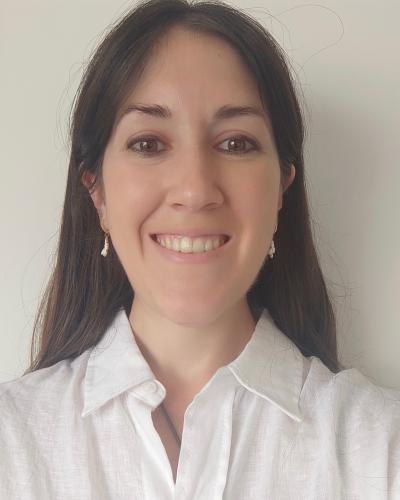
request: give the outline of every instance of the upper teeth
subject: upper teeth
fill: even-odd
[[[157,240],[160,245],[169,249],[172,250],[185,253],[199,253],[215,249],[222,245],[225,240],[223,236],[218,236],[211,238],[197,237],[192,239],[192,238],[186,236],[182,237],[160,235],[156,235]]]

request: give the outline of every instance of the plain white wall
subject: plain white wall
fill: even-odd
[[[400,388],[400,310],[399,163],[400,72],[398,63],[400,3],[396,0],[322,0],[318,5],[296,0],[229,1],[263,23],[287,52],[297,81],[306,118],[307,135],[305,153],[306,171],[312,215],[315,222],[315,236],[324,273],[336,304],[340,358],[347,367],[356,367],[381,385]],[[22,0],[1,0],[0,7],[0,146],[1,181],[0,186],[1,271],[0,332],[0,382],[19,377],[28,366],[31,335],[35,311],[50,270],[50,260],[56,244],[65,187],[68,158],[67,128],[70,106],[85,63],[109,25],[134,3],[114,0]]]

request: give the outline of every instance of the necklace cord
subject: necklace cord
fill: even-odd
[[[179,445],[179,448],[181,445],[181,439],[178,434],[175,428],[169,415],[164,406],[163,402],[161,402],[161,407],[163,411],[166,418],[168,424],[173,434],[175,439]]]

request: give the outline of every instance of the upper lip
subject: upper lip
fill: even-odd
[[[184,230],[180,229],[172,230],[164,230],[159,232],[155,232],[151,234],[152,236],[159,235],[168,235],[187,236],[192,238],[196,237],[205,236],[216,236],[221,235],[228,236],[230,239],[230,234],[223,230],[199,229],[190,229]]]

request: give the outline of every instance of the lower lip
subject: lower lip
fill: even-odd
[[[174,251],[162,246],[150,236],[152,242],[159,250],[161,254],[168,259],[174,262],[179,263],[203,263],[212,261],[222,256],[225,251],[230,244],[232,237],[225,243],[217,248],[206,252],[196,253],[188,253],[178,252]]]

